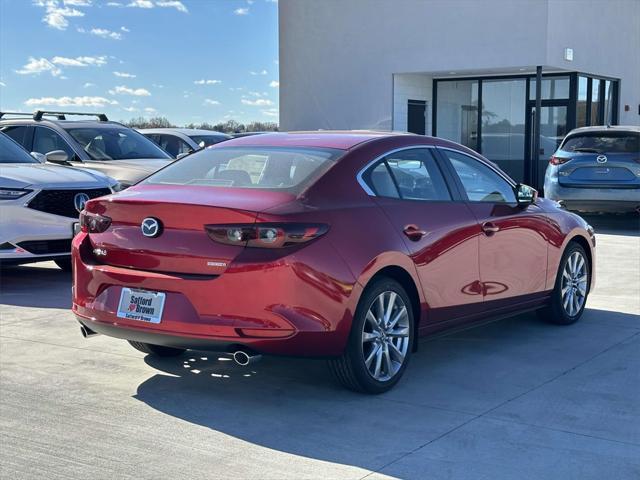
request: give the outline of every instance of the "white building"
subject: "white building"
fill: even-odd
[[[640,0],[279,0],[280,53],[280,125],[283,130],[320,129],[375,129],[408,131],[445,137],[473,148],[500,165],[517,180],[539,185],[549,157],[562,136],[576,126],[603,124],[640,124]],[[535,67],[543,66],[540,151],[537,167],[532,152],[533,117],[535,110]]]

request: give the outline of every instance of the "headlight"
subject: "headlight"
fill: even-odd
[[[130,185],[125,183],[117,182],[117,183],[113,185],[110,187],[113,193],[119,192],[129,187]]]
[[[31,190],[19,189],[14,189],[0,188],[0,200],[11,200],[19,198],[31,192]]]

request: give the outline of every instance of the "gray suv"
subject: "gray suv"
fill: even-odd
[[[42,154],[48,162],[95,170],[114,178],[125,188],[148,176],[171,162],[172,158],[154,143],[136,131],[119,123],[110,121],[104,114],[65,112],[36,111],[35,113],[20,113],[0,112],[0,130],[20,144],[28,151]],[[94,116],[97,120],[69,120],[66,116]]]
[[[574,129],[567,135],[551,158],[546,171],[544,186],[545,197],[561,202],[567,209],[585,212],[623,212],[640,211],[640,127],[632,126],[595,126]]]

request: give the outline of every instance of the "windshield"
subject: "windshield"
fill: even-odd
[[[232,137],[224,135],[190,135],[191,139],[202,148],[210,146],[219,143]]]
[[[33,158],[30,154],[9,137],[3,133],[0,133],[0,163],[40,163]]]
[[[233,147],[231,148],[206,148],[177,161],[149,177],[144,183],[155,184],[190,185],[200,185],[216,187],[253,188],[272,190],[282,190],[297,194],[307,185],[318,178],[343,154],[342,150],[323,148],[268,147]]]
[[[640,153],[640,134],[628,132],[599,132],[597,133],[589,133],[574,135],[567,138],[561,147],[561,150],[568,152],[601,153]]]
[[[82,147],[92,159],[97,160],[149,159],[166,159],[170,156],[148,139],[134,130],[122,127],[101,127],[97,128],[84,127],[80,128],[68,128],[67,131]]]

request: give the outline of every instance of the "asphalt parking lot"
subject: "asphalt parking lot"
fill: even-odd
[[[570,327],[549,326],[530,314],[441,337],[423,340],[405,376],[395,390],[380,396],[363,396],[343,390],[333,382],[321,361],[268,358],[248,368],[238,367],[221,356],[196,351],[171,360],[152,360],[120,340],[103,337],[84,340],[70,311],[70,277],[50,262],[9,269],[2,272],[0,340],[0,477],[9,479],[32,478],[173,478],[300,479],[305,478],[516,479],[640,479],[640,230],[634,221],[596,218],[593,222],[598,233],[596,290],[591,294],[583,320]]]

